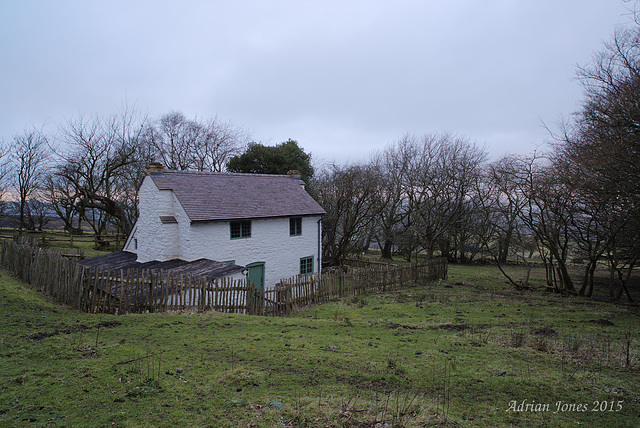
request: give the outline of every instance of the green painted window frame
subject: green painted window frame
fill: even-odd
[[[231,239],[244,239],[251,238],[251,220],[245,221],[236,221],[230,222],[230,235]]]
[[[290,236],[301,236],[302,234],[302,217],[291,217],[290,220]]]
[[[304,257],[300,259],[300,275],[310,275],[314,273],[314,258],[315,257],[312,256],[308,257]]]

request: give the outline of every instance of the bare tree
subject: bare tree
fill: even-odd
[[[81,233],[81,219],[78,214],[78,202],[80,197],[73,185],[69,185],[69,181],[64,178],[59,174],[54,172],[47,175],[43,191],[43,197],[48,203],[50,207],[64,223],[64,229],[71,233],[77,234]],[[74,217],[78,215],[78,220],[77,227],[73,225]]]
[[[37,193],[43,184],[47,163],[49,157],[48,140],[42,132],[35,130],[27,130],[22,134],[15,136],[11,148],[11,166],[13,170],[13,185],[18,202],[19,228],[21,230],[25,229],[27,225],[26,221],[27,205],[30,199],[37,196]]]
[[[0,141],[0,214],[3,214],[5,209],[4,197],[10,184],[11,174],[10,175],[11,167],[11,163],[12,159],[10,155],[11,145],[4,144],[4,141]]]
[[[572,220],[576,212],[575,207],[575,200],[570,189],[562,179],[562,173],[544,157],[535,154],[531,157],[518,158],[519,167],[515,171],[513,179],[517,189],[523,196],[526,204],[521,213],[520,217],[525,226],[534,234],[537,242],[549,251],[549,260],[543,259],[547,266],[547,282],[561,292],[570,293],[575,293],[573,281],[568,268],[569,251],[572,240]]]
[[[314,196],[321,206],[326,210],[327,214],[323,220],[323,263],[327,265],[339,265],[349,256],[366,248],[370,239],[371,225],[377,213],[378,207],[373,196],[379,191],[377,173],[369,164],[340,167],[333,165],[316,179],[313,186]]]
[[[181,112],[172,112],[161,117],[155,124],[148,138],[152,148],[154,156],[168,168],[178,170],[222,171],[231,157],[239,154],[248,141],[248,133],[228,122],[222,121],[215,116],[205,121],[187,119]]]
[[[249,133],[229,122],[224,122],[215,116],[201,123],[203,130],[201,137],[196,146],[194,152],[194,165],[196,170],[201,171],[211,171],[222,172],[231,158],[240,154],[249,141],[250,137]]]
[[[196,123],[187,119],[182,113],[176,112],[172,112],[161,117],[156,126],[157,132],[153,134],[152,145],[156,154],[160,157],[160,161],[169,169],[182,170],[186,170],[191,169],[193,162],[193,153],[198,140],[203,132],[202,128]]]
[[[407,194],[405,186],[405,178],[409,171],[408,171],[413,153],[412,149],[408,143],[407,137],[405,137],[373,158],[373,168],[378,171],[380,180],[379,191],[373,195],[375,202],[378,206],[376,210],[377,214],[374,220],[374,236],[381,250],[382,258],[391,259],[394,246],[406,244],[403,240],[408,229],[407,222],[409,218]]]
[[[69,148],[68,152],[60,154],[62,161],[56,173],[59,178],[65,181],[67,186],[74,189],[73,194],[79,195],[78,210],[87,221],[93,220],[92,210],[98,210],[118,220],[122,232],[129,233],[136,216],[128,208],[129,203],[126,198],[135,193],[140,183],[131,181],[131,170],[143,171],[145,163],[150,160],[145,155],[146,118],[138,116],[135,111],[124,109],[120,114],[105,118],[94,117],[90,119],[81,118],[70,120],[60,128],[58,139],[61,145]]]
[[[28,229],[42,231],[44,226],[50,222],[50,206],[41,196],[39,197],[30,199],[25,206],[25,223]]]
[[[474,193],[470,193],[461,206],[461,214],[458,220],[454,224],[449,234],[451,244],[449,254],[449,260],[458,260],[462,263],[466,263],[474,259],[482,250],[483,238],[487,235],[488,228],[485,222],[479,195]]]
[[[411,164],[405,179],[405,187],[411,219],[411,227],[429,257],[439,248],[444,255],[448,253],[449,242],[448,238],[451,231],[464,214],[464,204],[469,196],[476,178],[480,173],[481,167],[487,156],[486,151],[470,141],[447,134],[427,135],[420,138],[407,136],[407,144],[411,149]]]
[[[496,246],[498,262],[506,263],[513,247],[512,242],[522,229],[519,223],[519,216],[522,212],[525,202],[522,197],[522,193],[517,191],[516,184],[513,179],[517,165],[516,157],[509,156],[501,159],[488,167],[485,182],[489,195],[494,216],[490,223],[497,233],[494,240]]]
[[[640,254],[640,186],[637,179],[640,174],[640,152],[637,147],[640,136],[640,105],[637,100],[640,89],[640,34],[637,26],[632,28],[618,28],[603,50],[594,54],[591,63],[578,69],[578,76],[585,90],[585,100],[579,110],[567,121],[561,124],[559,132],[555,135],[554,160],[562,174],[563,180],[574,196],[578,213],[574,219],[574,236],[581,254],[588,259],[580,294],[592,295],[593,287],[593,276],[598,260],[606,255],[612,272],[612,283],[615,276],[620,277],[620,288],[618,292],[610,291],[612,297],[620,297],[623,291],[631,298],[624,280],[633,269]],[[626,272],[615,275],[624,265]]]
[[[517,156],[511,155],[502,158],[486,167],[483,175],[476,183],[476,202],[479,208],[481,226],[477,230],[476,236],[484,251],[490,255],[501,272],[510,283],[517,288],[526,287],[528,283],[530,268],[523,279],[516,279],[505,271],[504,266],[510,259],[519,259],[526,261],[525,249],[529,251],[530,258],[535,248],[531,247],[536,240],[532,230],[521,220],[524,215],[528,202],[521,188],[523,178],[520,174],[523,167],[523,159]]]

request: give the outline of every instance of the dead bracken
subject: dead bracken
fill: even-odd
[[[534,329],[530,333],[534,335],[549,336],[557,336],[558,332],[554,329],[550,327],[542,327],[544,328]]]

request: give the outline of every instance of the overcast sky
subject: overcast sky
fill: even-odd
[[[611,36],[616,26],[632,22],[623,0],[559,0],[272,1],[0,0],[0,138],[6,142],[29,126],[54,132],[65,119],[85,115],[112,115],[125,103],[154,118],[172,111],[180,111],[190,118],[216,116],[251,131],[253,140],[271,145],[293,138],[318,161],[341,163],[362,160],[407,133],[422,134],[448,131],[486,145],[494,158],[506,153],[530,153],[549,136],[542,123],[553,126],[562,115],[569,115],[579,104],[583,94],[575,77],[576,65],[585,65]]]

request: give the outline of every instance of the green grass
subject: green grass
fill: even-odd
[[[286,319],[214,313],[186,314],[88,315],[55,305],[0,270],[0,426],[377,426],[507,426],[637,426],[640,414],[639,306],[560,296],[544,292],[512,290],[493,266],[451,266],[448,280],[383,295],[355,297],[305,309]]]

